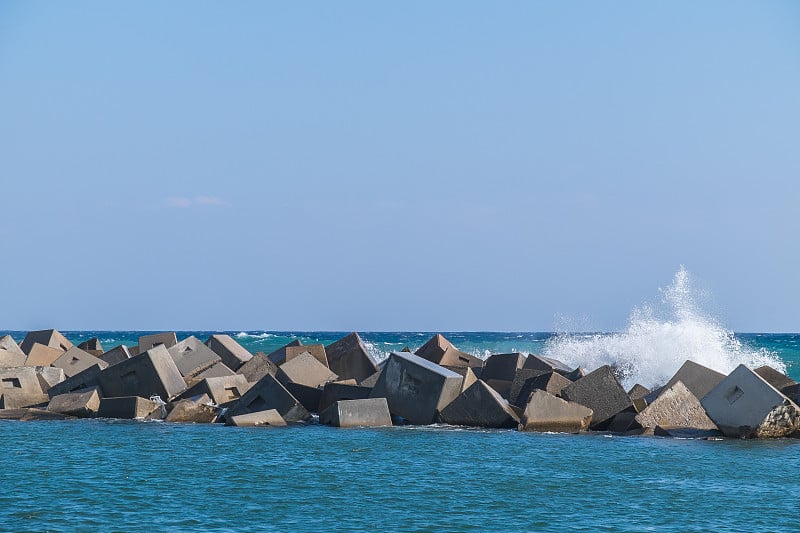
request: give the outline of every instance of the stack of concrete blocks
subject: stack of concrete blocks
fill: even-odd
[[[616,415],[632,406],[632,402],[614,374],[610,366],[604,365],[585,376],[563,388],[560,394],[561,398],[571,402],[580,404],[592,410],[592,416],[591,429],[604,430]]]
[[[230,376],[235,373],[223,363],[221,357],[193,335],[168,348],[168,352],[187,384],[191,385],[205,378]]]
[[[516,377],[518,370],[522,369],[527,357],[521,353],[507,353],[505,354],[495,354],[486,359],[481,374],[481,379],[494,389],[505,399],[509,399],[513,383]]]

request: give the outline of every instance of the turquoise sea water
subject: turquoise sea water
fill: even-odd
[[[752,441],[697,441],[659,438],[521,433],[503,430],[478,430],[438,426],[367,429],[336,429],[316,425],[284,429],[250,428],[100,420],[76,420],[52,422],[0,421],[3,452],[0,456],[0,523],[6,531],[183,531],[187,530],[342,531],[564,531],[791,531],[799,528],[795,510],[800,488],[794,469],[800,460],[800,440]],[[550,333],[451,333],[446,335],[460,348],[474,353],[546,350]],[[795,379],[800,365],[799,335],[749,335],[736,335],[750,352],[765,351],[784,362]],[[305,343],[333,341],[343,333],[230,332],[251,351],[271,351],[298,335]],[[430,333],[363,333],[374,356],[405,346],[419,347]],[[64,332],[75,343],[97,335],[107,349],[119,343],[135,344],[140,332]],[[212,332],[180,332],[179,338],[192,333],[203,339]],[[589,334],[586,342],[598,342]]]

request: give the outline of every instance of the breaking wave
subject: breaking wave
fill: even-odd
[[[742,363],[753,369],[764,364],[783,372],[787,369],[776,353],[763,349],[755,349],[741,342],[731,330],[726,329],[699,307],[690,275],[682,265],[668,288],[660,290],[663,300],[657,305],[645,305],[633,310],[626,329],[620,333],[584,335],[558,334],[545,344],[543,355],[558,359],[572,366],[581,366],[590,370],[608,364],[616,368],[626,389],[636,383],[652,388],[664,384],[687,359],[726,374]]]
[[[269,333],[263,332],[265,333],[254,333],[240,332],[236,334],[236,338],[241,338],[245,339],[247,338],[262,339],[275,337],[275,334]]]

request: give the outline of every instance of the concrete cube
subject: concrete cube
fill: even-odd
[[[753,371],[760,376],[771,385],[791,400],[797,403],[799,397],[800,387],[798,382],[769,366],[761,366]]]
[[[238,375],[234,372],[220,361],[193,376],[184,378],[188,387],[203,379],[218,377],[230,377]]]
[[[47,393],[53,387],[65,381],[66,377],[63,369],[52,367],[34,367],[43,393]]]
[[[372,398],[370,399],[344,400],[337,401],[320,413],[319,419],[320,423],[336,427],[367,427],[392,426],[392,421],[386,398]]]
[[[40,420],[62,420],[74,418],[64,414],[50,412],[44,409],[34,408],[21,408],[17,409],[0,409],[0,419],[7,420],[31,421]]]
[[[382,370],[380,370],[363,380],[356,382],[361,386],[370,387],[370,388],[374,387],[378,380],[380,376]]]
[[[787,436],[800,429],[800,411],[795,403],[787,398],[760,376],[745,366],[739,365],[701,400],[702,405],[711,420],[715,423],[725,436],[741,438],[770,438]]]
[[[439,418],[442,422],[453,425],[458,425],[493,428],[509,428],[516,427],[519,422],[519,418],[509,405],[507,401],[503,398],[492,388],[482,380],[478,380],[441,410]]]
[[[190,378],[199,375],[213,366],[221,362],[220,356],[215,353],[198,339],[193,336],[191,336],[169,348],[168,350],[182,376]]]
[[[46,394],[40,393],[31,393],[20,390],[4,389],[0,397],[0,409],[14,409],[30,407],[41,407],[46,406],[50,399]]]
[[[13,353],[21,355],[26,355],[10,335],[5,335],[0,338],[0,350],[4,350]],[[23,366],[22,364],[17,366]]]
[[[224,407],[230,406],[244,395],[251,386],[243,375],[235,374],[232,376],[205,378],[179,395],[176,399],[192,399],[205,394],[215,404]]]
[[[557,397],[564,388],[573,383],[557,372],[546,372],[526,380],[516,397],[513,404],[524,409],[527,404],[531,393],[535,390],[543,390]]]
[[[391,414],[405,418],[411,424],[430,424],[435,422],[439,411],[445,407],[460,394],[463,379],[460,375],[416,355],[403,352],[392,352],[371,394],[372,398],[386,397]]]
[[[186,389],[186,385],[171,356],[163,345],[159,345],[143,353],[105,369],[100,373],[99,383],[104,396],[110,397],[139,396],[148,398],[155,395],[166,401]]]
[[[325,384],[318,404],[317,412],[321,412],[334,403],[341,400],[356,400],[369,398],[372,388],[355,385],[329,382]]]
[[[494,354],[487,358],[484,363],[481,379],[485,381],[493,379],[508,381],[512,382],[514,379],[518,370],[522,368],[527,357],[521,353],[505,353],[503,354]]]
[[[299,401],[302,406],[310,413],[318,413],[323,390],[322,389],[292,382],[287,382],[285,385],[286,390]]]
[[[538,370],[545,372],[556,372],[563,375],[572,373],[574,371],[568,365],[558,360],[534,354],[529,354],[522,368]]]
[[[462,383],[461,392],[465,391],[470,386],[479,379],[476,375],[474,368],[478,367],[470,367],[448,366],[443,366],[447,369],[452,371],[462,376],[463,379]]]
[[[298,344],[291,343],[278,349],[268,355],[269,359],[279,366],[297,356],[306,352],[310,353],[324,366],[329,367],[325,346],[321,344],[304,345]]]
[[[69,378],[63,380],[56,384],[49,387],[46,391],[51,398],[60,395],[81,391],[88,389],[99,387],[99,376],[104,368],[98,363]],[[64,374],[62,369],[57,369],[60,371]]]
[[[164,404],[141,397],[133,396],[127,397],[117,397],[101,398],[97,416],[103,418],[134,419],[163,419],[166,415],[166,410]]]
[[[77,347],[72,347],[60,357],[52,363],[52,366],[63,369],[66,377],[70,378],[92,366],[99,365],[103,368],[110,366],[106,362],[88,353]]]
[[[329,345],[325,349],[329,368],[342,379],[355,379],[360,382],[375,373],[378,369],[369,355],[359,335],[354,332]]]
[[[326,366],[321,363],[310,353],[305,352],[279,365],[276,377],[283,384],[290,382],[306,385],[312,387],[318,387],[332,381],[336,381],[339,377]]]
[[[701,399],[726,377],[725,375],[690,360],[687,360],[665,385],[660,389],[651,393],[645,397],[648,404],[653,403],[657,396],[674,385],[678,381],[682,381],[684,385],[696,398]]]
[[[38,343],[34,343],[31,348],[25,362],[25,366],[29,366],[33,367],[38,366],[49,366],[65,353],[65,351],[58,348],[52,348]]]
[[[127,346],[123,345],[119,345],[115,347],[99,356],[99,358],[110,365],[113,365],[129,359],[133,356]]]
[[[198,401],[187,399],[183,399],[171,404],[167,415],[165,421],[169,422],[192,423],[212,423],[216,421],[221,410],[219,407]]]
[[[26,361],[27,357],[24,353],[0,349],[0,368],[10,368],[24,366]]]
[[[30,355],[32,349],[35,343],[58,350],[62,353],[73,347],[73,344],[63,335],[59,331],[52,329],[45,330],[33,331],[28,333],[21,344],[20,347],[25,354]],[[46,365],[29,365],[32,366],[48,366]]]
[[[36,369],[33,367],[16,367],[12,368],[0,368],[0,393],[8,391],[17,391],[32,394],[39,394],[43,393],[42,387],[38,378]]]
[[[540,370],[520,368],[515,373],[507,398],[512,405],[515,405],[526,382],[531,378],[541,375],[546,372]],[[527,393],[522,406],[523,408],[527,400]]]
[[[519,431],[559,432],[576,433],[588,429],[591,423],[593,414],[592,409],[580,404],[558,398],[545,391],[539,389],[532,391],[519,425]]]
[[[286,422],[304,422],[310,419],[310,414],[306,409],[276,378],[271,375],[267,374],[247,391],[229,410],[226,417],[272,409],[276,409]]]
[[[245,376],[248,382],[254,383],[259,381],[268,374],[274,376],[277,374],[277,366],[270,360],[266,354],[260,352],[256,354],[248,361],[236,370],[236,373]]]
[[[177,336],[175,332],[165,332],[162,333],[140,336],[138,342],[138,350],[137,355],[145,352],[159,345],[163,345],[167,350],[177,344]]]
[[[78,348],[92,355],[98,356],[104,353],[102,345],[97,337],[95,337],[90,339],[79,344]]]
[[[680,428],[706,430],[716,430],[717,426],[707,415],[701,403],[681,381],[677,381],[674,385],[664,390],[655,401],[635,416],[635,421],[642,427]]]
[[[89,418],[95,416],[99,409],[100,399],[98,388],[95,387],[84,391],[64,394],[52,397],[49,402],[47,409],[50,411],[77,417],[82,418]]]
[[[483,367],[484,363],[482,359],[458,350],[450,341],[440,334],[436,334],[414,353],[420,357],[443,366],[478,367]]]
[[[206,345],[219,356],[224,364],[232,370],[236,370],[252,358],[252,354],[229,335],[221,334],[214,334],[206,341]]]
[[[631,387],[631,389],[627,392],[632,401],[644,397],[651,393],[651,390],[637,383]]]
[[[584,377],[562,389],[560,397],[568,401],[578,403],[590,408],[593,412],[591,429],[605,429],[605,425],[618,413],[632,406],[632,402],[614,374],[610,366],[604,365]]]
[[[228,417],[226,421],[226,426],[247,427],[286,427],[287,423],[276,409],[267,410]]]

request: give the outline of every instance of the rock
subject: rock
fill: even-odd
[[[81,418],[89,418],[95,416],[99,409],[100,403],[100,395],[97,387],[83,391],[57,395],[50,399],[47,409],[49,411]]]
[[[788,436],[800,428],[800,411],[797,406],[757,374],[743,365],[739,365],[701,400],[702,405],[711,420],[715,423],[725,436],[740,438],[772,438]]]
[[[109,397],[139,396],[148,398],[156,394],[165,402],[185,390],[186,385],[175,363],[164,345],[159,345],[129,359],[108,367],[101,372],[98,379],[103,395]]]
[[[392,421],[386,398],[372,398],[370,399],[340,400],[335,402],[326,409],[320,413],[319,423],[337,427],[369,427],[392,426]]]
[[[289,382],[293,382],[311,387],[319,387],[328,382],[336,381],[339,377],[326,366],[321,363],[310,353],[304,352],[279,366],[276,378],[284,385]]]
[[[317,412],[322,412],[335,402],[342,400],[357,400],[369,398],[372,388],[360,386],[337,383],[325,383],[321,396],[319,400]]]
[[[321,344],[307,345],[301,345],[297,340],[298,344],[291,343],[278,349],[268,355],[269,359],[279,366],[303,353],[308,352],[318,360],[324,367],[329,367],[325,346]]]
[[[221,358],[222,362],[231,370],[235,371],[252,358],[252,354],[230,336],[225,334],[214,334],[206,341],[206,345]]]
[[[659,394],[673,386],[678,381],[682,381],[685,386],[696,398],[701,399],[726,377],[725,375],[690,360],[687,360],[670,380],[660,389],[649,394],[645,398],[648,404],[652,404]]]
[[[49,387],[46,391],[51,398],[59,395],[81,391],[99,386],[99,376],[104,368],[98,363],[71,377]],[[58,369],[63,374],[63,369]]]
[[[593,412],[591,429],[603,430],[616,414],[632,406],[631,400],[616,378],[610,366],[604,365],[584,377],[562,389],[561,396],[565,400],[583,405],[590,408]]]
[[[479,358],[461,351],[454,347],[450,341],[440,334],[436,334],[414,353],[419,357],[443,366],[458,366],[483,367],[484,361]]]
[[[138,342],[137,354],[135,355],[141,354],[159,345],[163,345],[167,350],[177,344],[177,336],[175,332],[165,332],[162,333],[140,336]]]
[[[442,422],[453,425],[458,425],[493,428],[509,428],[516,427],[519,422],[519,417],[509,406],[508,402],[482,380],[478,380],[441,410],[439,418]]]
[[[165,404],[141,397],[133,396],[126,397],[117,397],[101,398],[97,416],[103,418],[134,419],[163,419],[166,415]]]
[[[310,414],[302,404],[272,375],[267,374],[247,391],[238,402],[229,409],[226,418],[239,415],[272,409],[276,409],[286,422],[303,422],[310,419]]]
[[[243,364],[236,372],[244,376],[248,382],[254,383],[259,381],[268,374],[274,376],[277,374],[277,366],[264,354],[259,352],[253,356],[250,360]]]
[[[288,426],[286,422],[281,416],[278,411],[274,409],[266,410],[229,417],[226,421],[226,426],[247,427],[283,427]]]
[[[32,367],[15,367],[11,368],[0,368],[0,393],[11,391],[22,392],[30,394],[39,394],[43,393],[42,387],[38,378],[36,369]]]
[[[572,373],[574,370],[562,362],[557,360],[533,354],[529,354],[522,368],[538,370],[545,372],[557,372],[563,375]]]
[[[543,390],[557,397],[564,388],[573,383],[559,373],[552,371],[527,379],[518,394],[513,404],[524,409],[528,402],[529,397],[532,391],[537,390]],[[523,371],[529,371],[529,369],[523,369]]]
[[[707,415],[701,403],[681,381],[677,381],[676,383],[663,391],[653,403],[649,405],[641,412],[635,415],[635,420],[640,426],[654,428],[658,426],[676,429],[680,428],[700,430],[717,430],[717,427]]]
[[[481,379],[488,382],[490,380],[501,380],[511,382],[515,379],[517,371],[522,368],[527,357],[521,353],[506,353],[504,354],[494,354],[485,360]]]
[[[104,353],[103,348],[98,338],[94,337],[78,345],[78,348],[94,356],[98,356]]]
[[[28,332],[20,346],[21,349],[25,354],[30,355],[33,348],[34,344],[39,344],[57,350],[62,353],[73,347],[72,343],[58,331],[53,329]],[[49,366],[47,365],[28,365],[31,366]]]
[[[228,407],[241,398],[252,385],[248,383],[245,377],[238,374],[230,376],[215,377],[203,379],[176,397],[176,400],[185,399],[194,399],[206,394],[213,403],[222,407]]]
[[[10,390],[4,389],[0,398],[0,409],[14,409],[30,407],[41,407],[46,406],[50,399],[46,394],[41,393],[31,393],[18,390]]]
[[[74,376],[92,366],[99,365],[103,368],[110,366],[106,362],[88,353],[77,347],[72,347],[51,364],[55,367],[63,369],[66,377],[69,378]]]
[[[169,411],[165,419],[168,422],[193,423],[211,423],[215,422],[221,410],[219,407],[207,404],[200,401],[194,401],[190,399],[182,399],[171,404]]]
[[[379,370],[378,369],[369,355],[359,335],[354,332],[327,346],[325,350],[329,365],[330,370],[343,379],[356,379],[356,381],[363,381]]]
[[[133,356],[127,346],[123,345],[119,345],[98,357],[110,366],[121,362],[131,358]]]
[[[33,367],[38,366],[49,366],[65,353],[65,351],[57,348],[52,348],[38,343],[34,343],[30,350],[25,362],[25,366],[29,366]]]
[[[519,425],[519,431],[561,432],[576,433],[588,429],[591,423],[593,413],[591,409],[577,403],[566,401],[538,388],[532,392]]]
[[[169,348],[168,352],[174,361],[179,371],[184,378],[200,377],[201,379],[207,377],[220,377],[217,375],[200,375],[222,361],[220,357],[198,339],[194,336],[191,336]]]
[[[798,401],[800,386],[796,381],[783,374],[771,367],[764,365],[753,371],[760,376],[785,396],[796,403]]]
[[[389,357],[379,379],[371,393],[370,398],[386,398],[391,413],[402,417],[412,424],[430,424],[435,422],[438,412],[446,406],[460,394],[462,379],[460,375],[416,355],[402,352],[392,352]]]

